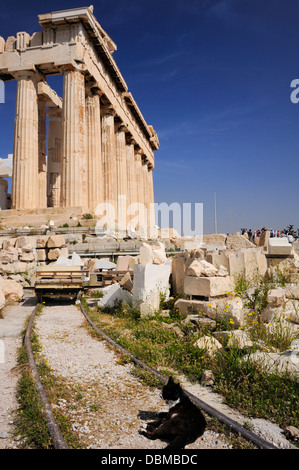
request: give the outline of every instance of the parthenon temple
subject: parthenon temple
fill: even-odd
[[[153,185],[154,153],[159,147],[159,140],[153,127],[147,124],[113,58],[117,46],[100,25],[93,14],[93,6],[37,15],[42,31],[33,33],[19,32],[5,39],[0,36],[0,80],[5,81],[17,80],[13,153],[13,163],[11,197],[11,210],[25,211],[49,208],[64,208],[66,212],[71,208],[78,208],[83,213],[103,214],[103,207],[107,202],[106,219],[116,224],[128,225],[130,219],[135,226],[140,222],[140,217],[145,217],[146,225],[154,224],[154,196]],[[47,82],[47,77],[59,74],[63,77],[63,96],[59,97]],[[146,208],[146,215],[141,216],[137,206]]]

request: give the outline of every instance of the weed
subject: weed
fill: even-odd
[[[270,374],[257,364],[246,357],[239,351],[235,351],[228,350],[218,354],[213,370],[216,382],[215,386],[215,390],[223,394],[227,404],[248,414],[257,417],[271,419],[280,425],[291,425],[298,426],[298,400],[299,384],[287,373],[279,373],[278,371]]]
[[[251,282],[246,276],[244,270],[241,274],[235,276],[234,279],[235,287],[235,291],[238,295],[242,295],[250,288],[252,283]]]
[[[149,372],[138,365],[135,365],[132,371],[132,374],[140,380],[141,382],[149,387],[157,388],[161,389],[164,384],[158,377],[154,376]]]
[[[46,421],[43,415],[42,407],[31,372],[27,366],[22,368],[22,372],[18,384],[18,388],[17,397],[19,405],[14,422],[15,426],[15,434],[21,436],[24,442],[24,447],[34,447],[40,449],[48,449],[53,448],[52,440],[49,434]]]
[[[97,291],[91,291],[90,293],[90,297],[95,298],[103,298],[103,291],[99,290],[95,290]]]
[[[247,307],[261,314],[268,305],[268,299],[267,301],[269,291],[273,288],[272,282],[266,281],[265,282],[262,278],[258,278],[253,288],[249,289],[244,295]]]
[[[19,349],[18,362],[20,369],[20,377],[17,389],[17,397],[19,406],[16,412],[15,423],[15,434],[21,436],[24,442],[24,447],[28,447],[40,449],[53,449],[53,444],[44,415],[43,407],[31,372],[28,363],[26,347],[24,345]],[[33,329],[31,336],[31,345],[36,361],[39,373],[49,401],[51,403],[57,403],[59,398],[66,397],[69,392],[66,385],[63,380],[55,376],[47,363],[41,354],[42,350],[37,337]],[[68,445],[75,448],[80,447],[79,442],[71,430],[71,426],[68,417],[57,410],[55,410],[54,415]],[[42,306],[37,314],[41,312]]]

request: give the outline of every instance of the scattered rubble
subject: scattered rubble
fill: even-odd
[[[99,287],[102,291],[102,296],[98,301],[98,305],[112,307],[120,301],[140,310],[141,315],[151,315],[160,310],[162,300],[166,300],[172,295],[177,298],[174,307],[194,328],[203,327],[210,331],[210,335],[199,340],[196,346],[205,348],[212,354],[217,342],[226,347],[252,348],[252,343],[244,329],[248,318],[253,313],[243,299],[234,292],[236,279],[240,276],[252,280],[257,276],[264,277],[267,273],[278,278],[282,272],[287,272],[290,282],[284,287],[274,288],[268,292],[267,305],[261,314],[260,319],[268,331],[277,326],[287,329],[295,339],[299,334],[299,256],[287,239],[274,239],[266,232],[253,243],[242,235],[211,234],[200,237],[182,237],[174,230],[159,230],[159,239],[139,242],[139,255],[118,255],[116,264],[108,258],[97,258],[81,257],[74,248],[84,241],[82,236],[67,234],[32,235],[0,238],[0,273],[4,276],[0,280],[0,309],[10,303],[19,302],[23,297],[23,288],[29,286],[37,266],[51,264],[62,266],[78,266],[102,277],[103,283],[99,282]],[[264,351],[261,343],[261,350],[250,355],[254,359],[261,359],[269,364],[296,369],[298,365],[297,357],[298,345],[289,352]],[[113,239],[96,240],[92,237],[85,237],[88,245],[100,242],[114,249]],[[232,329],[215,332],[217,322],[232,325]],[[167,256],[166,250],[181,250],[171,256]],[[136,248],[137,240],[127,240],[122,243],[134,243]]]
[[[31,273],[35,270],[37,264],[44,264],[57,261],[60,256],[68,257],[69,254],[65,239],[63,235],[40,236],[31,236],[24,236],[12,238],[0,237],[0,272],[4,275],[8,274]]]
[[[80,257],[72,243],[76,238],[53,234],[43,235],[0,238],[0,310],[21,301],[24,295],[24,287],[30,286],[30,282],[37,266],[47,264],[80,266],[91,273],[112,275],[110,284],[99,288],[103,296],[97,300],[98,305],[112,307],[121,302],[138,308],[142,316],[155,314],[161,307],[161,301],[175,296],[174,309],[184,318],[178,322],[164,323],[180,337],[186,337],[186,324],[195,330],[206,332],[193,344],[211,356],[226,348],[240,348],[244,350],[244,360],[256,361],[268,371],[288,371],[299,379],[299,257],[294,248],[287,240],[277,243],[266,235],[253,243],[241,235],[212,234],[202,237],[181,237],[173,231],[170,238],[164,237],[160,231],[160,240],[144,241],[139,245],[139,255],[118,255],[116,264],[108,258]],[[267,292],[267,305],[258,319],[267,331],[285,331],[293,338],[287,351],[280,351],[268,347],[262,339],[253,342],[249,335],[250,326],[257,318],[257,314],[235,291],[235,282],[238,275],[253,280],[257,276],[264,277],[267,273],[279,279],[284,272],[288,275],[283,287],[275,287]],[[201,385],[209,387],[214,385],[213,371],[206,370],[202,377]],[[284,431],[291,439],[298,440],[298,429],[290,427]],[[167,257],[166,248],[185,250]],[[219,331],[219,323],[224,328]]]

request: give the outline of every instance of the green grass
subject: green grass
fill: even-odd
[[[299,384],[287,373],[267,373],[250,360],[245,359],[240,350],[230,350],[219,354],[215,362],[213,371],[215,375],[216,381],[215,390],[223,395],[227,404],[251,416],[273,420],[273,421],[282,426],[291,425],[298,426],[298,408]]]
[[[137,311],[125,306],[118,305],[115,309],[106,309],[102,311],[98,308],[88,308],[85,302],[88,313],[97,326],[104,331],[127,350],[150,366],[168,375],[183,374],[192,382],[200,382],[204,370],[209,369],[213,371],[215,378],[215,390],[223,395],[225,402],[248,416],[267,418],[282,426],[292,425],[299,427],[298,403],[299,393],[298,384],[288,373],[268,373],[252,361],[246,359],[247,350],[236,348],[224,348],[218,353],[211,357],[204,351],[194,346],[195,341],[202,335],[209,334],[206,330],[181,324],[182,317],[170,305],[170,319],[157,314],[151,317],[141,318]],[[247,323],[246,328],[251,338],[255,341],[262,340],[266,347],[279,349],[283,351],[288,348],[292,338],[289,332],[278,328],[270,332],[259,320],[260,313],[253,312]],[[261,311],[265,304],[265,292],[268,292],[269,284],[267,280],[267,286],[259,285],[259,290],[254,297],[257,312]],[[180,337],[171,329],[166,326],[170,323],[177,325],[184,333],[184,338]],[[229,328],[233,329],[232,325],[218,323],[217,329]]]
[[[47,424],[43,414],[42,406],[31,371],[27,362],[26,348],[24,347],[20,348],[18,361],[20,369],[20,377],[18,383],[17,392],[18,408],[16,413],[14,422],[15,428],[15,434],[21,437],[24,443],[24,447],[31,447],[41,449],[48,449],[53,448],[52,440],[48,430]]]
[[[14,425],[15,427],[15,435],[21,437],[24,448],[45,449],[54,449],[53,444],[43,412],[43,407],[28,363],[26,347],[22,346],[19,350],[18,361],[18,365],[20,372],[20,377],[18,382],[17,391],[18,408],[15,415]],[[41,348],[37,337],[33,330],[31,337],[31,345],[36,361],[39,373],[50,404],[56,404],[60,398],[68,398],[72,392],[62,378],[57,377],[52,371],[47,363],[40,353]],[[80,444],[76,436],[71,430],[71,425],[67,416],[56,410],[53,413],[67,444],[71,448],[79,448]],[[38,313],[43,309],[41,305]]]

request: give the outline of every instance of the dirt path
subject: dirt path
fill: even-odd
[[[130,372],[132,365],[119,365],[119,358],[105,343],[92,337],[83,326],[84,319],[81,312],[73,305],[61,307],[53,305],[45,307],[36,322],[36,331],[43,349],[42,353],[57,374],[67,378],[69,384],[74,387],[81,398],[70,402],[62,400],[59,405],[63,412],[69,415],[72,422],[72,426],[78,433],[87,448],[118,449],[163,449],[167,444],[159,440],[151,441],[140,435],[138,431],[144,422],[138,416],[139,412],[155,412],[166,410],[165,403],[159,398],[160,391],[142,385]],[[196,442],[185,447],[191,449],[226,449],[230,447],[224,436],[208,429]]]
[[[0,318],[0,385],[1,389],[0,398],[0,449],[11,449],[19,447],[19,441],[13,437],[13,426],[14,412],[17,408],[16,390],[18,381],[18,373],[16,369],[17,363],[18,350],[21,345],[21,333],[24,327],[27,317],[31,314],[35,300],[31,298],[25,298],[22,304],[14,306],[8,306],[3,309],[1,313],[3,318]]]

